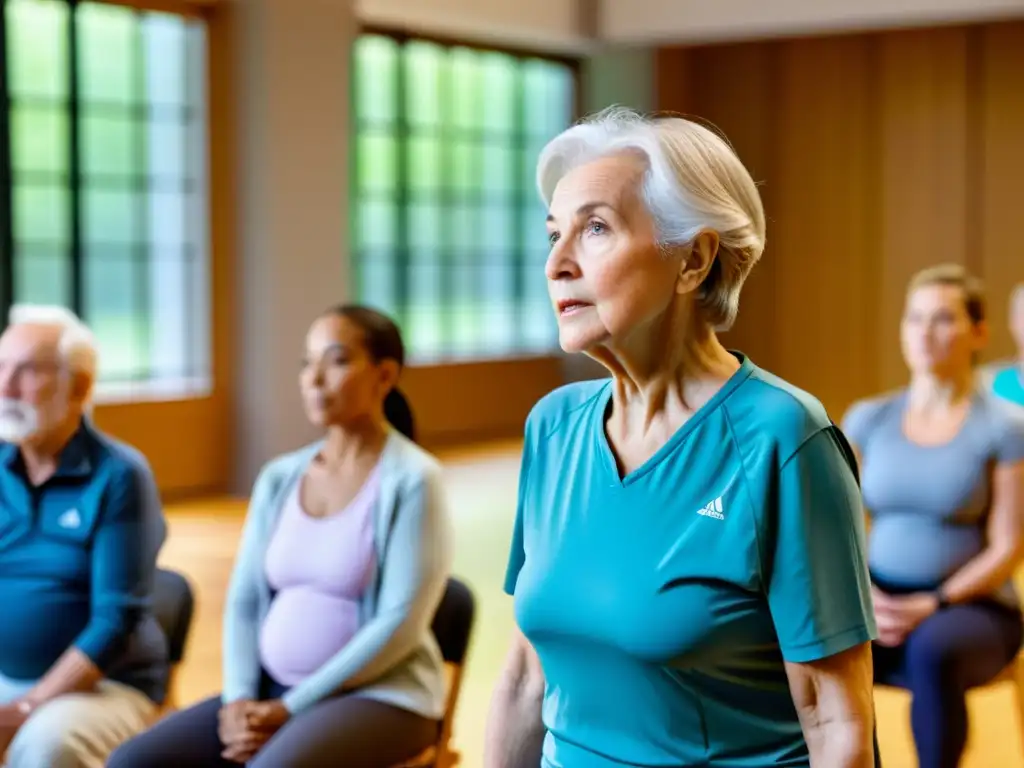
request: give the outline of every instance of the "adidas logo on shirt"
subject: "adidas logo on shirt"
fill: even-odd
[[[725,520],[723,509],[722,497],[718,497],[714,501],[709,503],[702,508],[697,510],[697,514],[708,517],[720,520]]]

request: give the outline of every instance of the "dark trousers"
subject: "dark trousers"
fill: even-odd
[[[965,697],[968,690],[992,681],[1015,657],[1021,647],[1024,625],[1020,611],[997,602],[986,600],[952,606],[939,611],[920,624],[901,646],[891,648],[873,645],[875,679],[877,683],[908,689],[912,696],[911,723],[920,768],[957,768],[967,741],[968,723]]]
[[[249,768],[389,768],[413,757],[436,742],[440,726],[438,722],[380,702],[349,695],[342,695],[322,701],[289,720],[264,746],[248,764]],[[222,705],[220,697],[214,697],[170,715],[116,750],[107,763],[108,768],[240,768],[238,764],[224,760],[221,756],[224,747],[218,736],[218,713]],[[264,680],[264,698],[278,698],[284,690],[279,686]]]

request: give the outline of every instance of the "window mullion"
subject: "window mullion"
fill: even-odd
[[[11,147],[10,119],[9,75],[7,41],[7,0],[0,0],[0,326],[4,325],[10,308],[14,301],[14,276],[13,197],[13,181]]]
[[[394,313],[407,336],[409,332],[407,324],[410,320],[409,272],[410,268],[409,219],[411,214],[408,184],[409,177],[410,127],[406,107],[407,103],[406,94],[406,57],[409,51],[406,42],[402,41],[399,45],[395,68],[395,113],[396,189],[396,216],[395,251],[393,255],[393,275]]]
[[[67,0],[69,7],[67,31],[68,37],[68,111],[69,165],[68,169],[69,215],[69,252],[70,264],[71,308],[84,319],[88,319],[88,313],[84,311],[82,225],[82,196],[80,97],[78,10],[80,3],[76,0]]]

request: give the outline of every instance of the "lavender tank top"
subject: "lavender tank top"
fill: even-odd
[[[350,505],[340,512],[322,518],[310,517],[301,507],[299,482],[288,496],[266,554],[265,574],[274,596],[260,632],[260,654],[263,667],[275,681],[290,687],[296,685],[318,669],[349,642],[360,627],[360,601],[377,566],[374,542],[374,514],[379,488],[379,470],[375,469]]]

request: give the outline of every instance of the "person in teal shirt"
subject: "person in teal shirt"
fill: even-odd
[[[765,218],[755,184],[727,144],[709,130],[678,117],[651,120],[617,109],[582,123],[555,139],[541,155],[537,180],[550,211],[546,274],[564,351],[586,353],[610,369],[611,379],[570,384],[541,399],[527,419],[517,512],[504,590],[513,596],[518,627],[505,668],[494,693],[486,740],[485,768],[751,767],[865,768],[874,765],[871,642],[877,635],[871,603],[861,496],[841,435],[817,400],[722,346],[715,334],[735,320],[740,286],[764,248]]]
[[[1009,325],[1017,350],[1016,358],[1012,360],[990,366],[983,374],[987,382],[987,387],[992,395],[1001,403],[1024,407],[1024,282],[1016,286],[1011,294],[1009,305]]]

